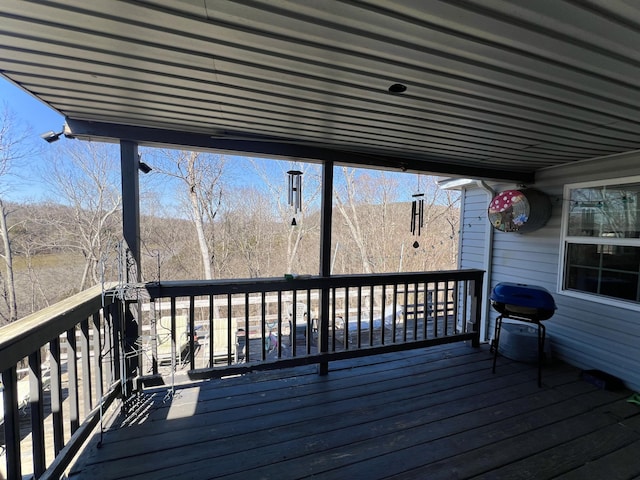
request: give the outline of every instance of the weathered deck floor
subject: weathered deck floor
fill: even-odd
[[[275,372],[263,372],[235,378],[211,381],[178,388],[174,397],[164,401],[166,389],[150,392],[144,411],[126,427],[117,422],[104,434],[102,448],[89,448],[71,473],[70,479],[174,479],[183,478],[292,479],[296,478],[349,479],[555,478],[596,479],[634,478],[640,476],[640,407],[625,401],[630,392],[607,392],[579,379],[579,370],[560,364],[544,368],[542,389],[536,385],[537,367],[500,358],[496,374],[491,374],[491,356],[486,347],[476,349],[459,344],[332,363],[329,376],[319,377],[311,367]]]

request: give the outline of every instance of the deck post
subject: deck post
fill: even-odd
[[[140,163],[137,143],[125,140],[120,141],[121,159],[122,201],[123,209],[123,236],[128,250],[124,253],[127,259],[132,258],[133,266],[125,265],[126,283],[139,284],[142,278],[140,255],[139,170]],[[137,340],[141,334],[139,325],[140,307],[136,308],[129,299],[123,299],[124,303],[123,322],[124,332],[125,366],[127,384],[139,373],[140,361],[140,354],[136,351]]]
[[[480,347],[480,326],[482,315],[482,275],[479,279],[470,281],[473,294],[471,305],[471,317],[473,320],[473,330],[474,336],[472,342],[473,347]]]
[[[327,279],[331,276],[331,250],[332,210],[333,188],[333,173],[334,163],[330,160],[323,161],[322,175],[321,216],[320,266],[320,276]],[[329,345],[328,343],[329,329],[329,304],[330,290],[326,282],[320,292],[320,309],[318,321],[319,337],[319,347],[320,353],[327,353]],[[320,375],[324,375],[328,374],[328,362],[324,361],[319,364],[319,371]]]
[[[137,143],[125,140],[121,140],[120,144],[121,158],[121,178],[123,217],[123,236],[136,266],[137,278],[127,279],[128,282],[141,282],[140,247],[139,181],[139,160],[138,147]]]

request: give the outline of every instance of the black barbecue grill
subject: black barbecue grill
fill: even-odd
[[[541,322],[552,317],[556,310],[556,306],[552,295],[544,288],[537,286],[515,283],[504,282],[496,285],[492,291],[490,298],[493,308],[500,313],[496,321],[492,347],[494,355],[493,364],[493,373],[495,370],[501,329],[503,317],[526,322],[533,323],[537,326],[538,342],[538,385],[541,386],[541,370],[544,352],[544,345],[546,334],[546,328]]]

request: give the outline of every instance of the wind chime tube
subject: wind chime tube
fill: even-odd
[[[295,211],[301,211],[302,207],[302,184],[301,180],[302,178],[300,174],[297,179],[298,180],[297,191],[297,210]]]
[[[422,228],[424,224],[424,203],[423,194],[416,194],[412,196],[415,198],[412,202],[411,223],[411,233],[415,235],[417,229],[417,235],[420,236]]]
[[[422,227],[423,227],[424,213],[424,200],[420,198],[419,203],[419,211],[418,232],[418,236],[420,236]]]
[[[415,234],[415,223],[416,205],[416,200],[412,201],[411,223],[411,227],[410,230],[412,234]]]
[[[287,172],[288,176],[288,204],[294,208],[294,214],[301,210],[302,190],[302,177],[301,179],[302,172],[295,170],[291,170]]]

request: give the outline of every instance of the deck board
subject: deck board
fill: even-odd
[[[588,462],[593,462],[601,472],[633,456],[631,447],[640,443],[640,408],[624,401],[629,392],[605,392],[579,379],[579,371],[560,363],[544,368],[542,389],[537,386],[537,367],[500,358],[496,374],[491,373],[491,356],[486,348],[474,349],[464,343],[332,363],[329,375],[320,377],[311,366],[279,371],[258,372],[235,378],[208,381],[176,387],[175,396],[165,398],[167,388],[146,391],[137,416],[132,415],[125,427],[119,417],[103,436],[102,448],[88,447],[70,474],[70,479],[253,478],[361,478],[366,479],[477,478],[578,478]],[[640,461],[633,459],[624,466],[625,478],[640,475]]]

